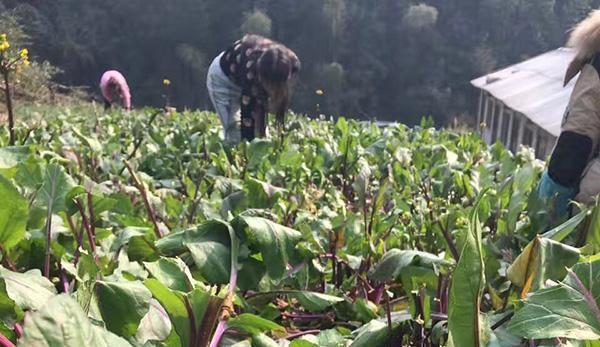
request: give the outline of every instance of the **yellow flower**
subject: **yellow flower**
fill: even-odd
[[[0,43],[0,52],[6,51],[10,46],[10,44],[6,41]]]
[[[20,53],[21,58],[27,58],[28,56],[28,50],[27,48],[23,48]]]
[[[163,79],[163,85],[168,86],[171,84],[170,80],[166,79]]]
[[[315,91],[316,95],[321,96],[324,94],[323,90],[319,89]]]
[[[25,66],[29,66],[30,65],[30,61],[28,59],[24,59],[23,62],[23,63]]]

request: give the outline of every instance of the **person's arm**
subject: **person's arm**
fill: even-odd
[[[543,174],[538,186],[537,189],[538,196],[548,204],[548,208],[554,220],[559,220],[569,216],[569,202],[574,199],[577,193],[577,189],[572,187],[568,187],[560,184],[551,178],[547,170]]]
[[[587,136],[570,131],[563,131],[559,137],[548,166],[538,186],[538,195],[549,204],[549,209],[553,214],[554,219],[559,218],[568,217],[569,207],[569,203],[576,196],[581,178],[589,159],[592,149],[593,143],[591,139]]]
[[[254,116],[256,105],[257,99],[251,95],[251,86],[247,86],[242,89],[242,95],[240,105],[242,116],[241,122],[240,126],[242,134],[242,140],[251,141],[255,138],[255,120]]]
[[[126,90],[121,89],[121,96],[123,103],[123,107],[127,110],[131,110],[131,96],[128,89]]]

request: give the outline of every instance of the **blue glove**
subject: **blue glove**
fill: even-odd
[[[552,210],[556,218],[557,217],[566,217],[569,210],[569,202],[577,195],[577,189],[566,187],[557,183],[551,178],[546,170],[543,174],[537,189],[539,197],[545,201],[551,203],[553,202]]]

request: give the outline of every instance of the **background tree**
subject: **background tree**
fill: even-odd
[[[131,83],[134,105],[161,105],[161,82],[165,77],[172,81],[172,104],[180,108],[211,108],[205,86],[206,69],[215,56],[247,31],[273,37],[294,49],[302,60],[303,70],[295,91],[293,110],[314,114],[316,103],[328,114],[416,123],[423,116],[432,115],[438,124],[473,111],[477,98],[469,82],[472,78],[564,44],[568,29],[600,4],[600,0],[381,0],[376,2],[364,0],[173,0],[166,2],[158,0],[109,0],[100,2],[91,0],[0,0],[0,9],[4,7],[24,24],[31,39],[31,52],[39,58],[48,60],[66,72],[58,77],[62,84],[87,86],[95,94],[101,72],[111,68],[121,70]],[[315,95],[318,88],[325,92],[322,96]]]

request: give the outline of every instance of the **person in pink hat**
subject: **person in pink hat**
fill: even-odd
[[[129,87],[123,75],[119,72],[115,70],[105,71],[101,78],[100,87],[104,99],[105,109],[110,108],[118,95],[120,97],[123,107],[127,110],[131,110],[131,96]]]

